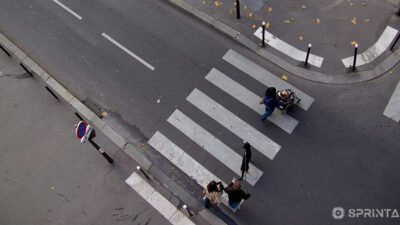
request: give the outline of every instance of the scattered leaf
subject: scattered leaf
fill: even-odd
[[[265,42],[269,42],[269,39],[265,39]]]
[[[295,19],[294,18],[290,18],[290,21],[295,21]]]
[[[268,10],[268,12],[272,12],[272,7],[269,7]]]
[[[229,12],[231,14],[233,14],[233,9],[230,9]]]
[[[390,69],[389,74],[392,74],[392,70],[391,71]]]
[[[364,23],[366,23],[370,22],[370,19],[368,18],[364,20]]]
[[[223,5],[222,4],[222,2],[216,1],[214,2],[215,6]]]
[[[255,23],[254,25],[253,23],[252,28],[255,29],[256,27]]]
[[[350,2],[349,5],[352,6],[355,4],[352,2]]]
[[[252,12],[248,14],[248,17],[251,18],[253,17],[253,13]]]
[[[299,36],[299,40],[303,40],[303,36]]]
[[[245,10],[249,9],[248,8],[247,5],[244,5],[243,8]]]
[[[53,185],[51,188],[51,190],[54,190],[55,189]]]
[[[237,4],[236,3],[235,1],[233,5],[236,7]]]
[[[262,42],[260,42],[259,44],[260,48],[262,46]]]
[[[284,19],[284,23],[288,24],[289,22],[290,24],[290,20],[286,19],[285,21]]]
[[[366,3],[364,2],[362,2],[362,6],[366,6]]]
[[[281,77],[281,79],[285,80],[286,82],[288,79],[288,78],[284,73]]]
[[[276,36],[274,35],[271,37],[274,39],[276,39]]]
[[[351,43],[351,45],[355,46],[353,45],[357,44],[357,42],[353,40]]]
[[[270,27],[270,23],[268,21],[265,26],[267,27],[265,28],[269,28]]]
[[[357,23],[356,18],[355,16],[351,21],[352,24],[356,24]]]
[[[320,23],[320,18],[316,18],[315,22],[318,24]]]
[[[302,4],[301,9],[306,9],[307,8],[304,4],[303,6]]]
[[[296,8],[296,6],[297,5],[293,4],[289,7],[294,8]]]
[[[206,1],[202,1],[202,4],[205,5],[206,3]]]

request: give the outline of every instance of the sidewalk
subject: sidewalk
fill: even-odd
[[[395,15],[399,6],[399,1],[364,1],[356,0],[352,2],[345,1],[327,2],[321,2],[316,0],[308,1],[287,1],[271,0],[267,1],[261,0],[240,0],[241,18],[236,20],[236,11],[233,0],[212,1],[208,0],[170,0],[170,2],[178,6],[238,41],[262,57],[292,74],[308,80],[324,83],[340,84],[357,83],[373,79],[391,70],[400,60],[400,51],[397,44],[393,52],[389,50],[397,35],[396,30],[400,29],[400,17]],[[353,56],[356,42],[358,46],[357,69],[355,73],[345,66],[341,59]],[[266,21],[266,48],[260,47],[261,39],[261,22]],[[308,43],[312,44],[309,66],[305,69],[303,57],[306,54]],[[320,68],[311,62],[314,56],[322,58],[322,63]],[[388,26],[395,29],[391,32],[385,32]],[[388,49],[383,46],[382,41],[389,45]],[[382,54],[378,54],[380,49],[384,50]],[[254,34],[258,30],[259,38]]]

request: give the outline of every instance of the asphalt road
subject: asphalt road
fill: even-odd
[[[121,123],[138,130],[147,140],[157,131],[167,134],[172,141],[183,148],[198,161],[226,182],[235,174],[165,121],[175,109],[179,109],[199,123],[219,139],[239,153],[242,140],[208,117],[185,100],[194,88],[198,88],[255,128],[283,146],[276,158],[271,161],[255,151],[252,162],[265,173],[255,186],[248,188],[253,197],[236,213],[251,224],[395,224],[397,219],[371,219],[347,218],[341,221],[332,220],[332,207],[339,206],[346,208],[399,208],[399,179],[396,172],[399,168],[399,143],[396,138],[399,134],[398,124],[381,115],[399,79],[400,70],[396,68],[392,73],[366,83],[343,86],[323,85],[302,80],[288,74],[289,82],[313,97],[315,101],[307,112],[297,107],[288,113],[300,122],[290,135],[271,123],[260,123],[257,114],[208,82],[204,78],[213,67],[217,68],[239,83],[261,96],[266,87],[224,61],[222,57],[229,49],[233,49],[280,77],[284,72],[262,60],[224,36],[163,1],[134,1],[128,2],[100,0],[87,2],[62,1],[81,16],[81,21],[51,1],[18,1],[2,0],[0,4],[0,30],[23,49],[67,88],[82,99],[89,96],[101,104],[109,114],[109,119],[117,128]],[[107,34],[155,68],[151,70],[106,39],[101,33]]]

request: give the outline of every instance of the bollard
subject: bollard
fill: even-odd
[[[262,23],[262,47],[265,47],[265,32],[266,24],[264,20]]]
[[[240,19],[240,7],[239,0],[236,0],[236,18],[239,19]]]
[[[400,32],[397,36],[396,40],[395,40],[390,49],[391,52],[394,48],[394,47],[398,41],[400,37]]]
[[[355,44],[354,58],[353,62],[353,66],[352,71],[354,72],[356,69],[356,60],[357,56],[358,44]]]
[[[142,170],[140,166],[137,166],[136,169],[140,171],[148,180],[150,180],[149,176]]]
[[[307,67],[308,63],[309,56],[312,45],[313,44],[308,44],[308,48],[305,61],[305,67]]]
[[[10,58],[11,56],[11,55],[1,44],[0,47]]]
[[[183,208],[186,209],[189,214],[190,217],[194,216],[193,215],[187,206],[188,205],[183,205]]]

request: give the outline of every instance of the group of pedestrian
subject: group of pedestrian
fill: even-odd
[[[251,146],[248,142],[244,142],[243,147],[245,151],[243,156],[241,168],[242,175],[239,179],[233,178],[230,184],[225,188],[221,182],[212,181],[205,185],[204,194],[204,203],[206,208],[211,208],[214,204],[221,205],[221,197],[224,191],[228,196],[228,203],[231,208],[235,209],[238,207],[242,200],[246,200],[250,197],[250,193],[245,193],[242,189],[242,185],[241,181],[245,177],[245,173],[248,173],[249,169],[249,165],[251,158]]]

